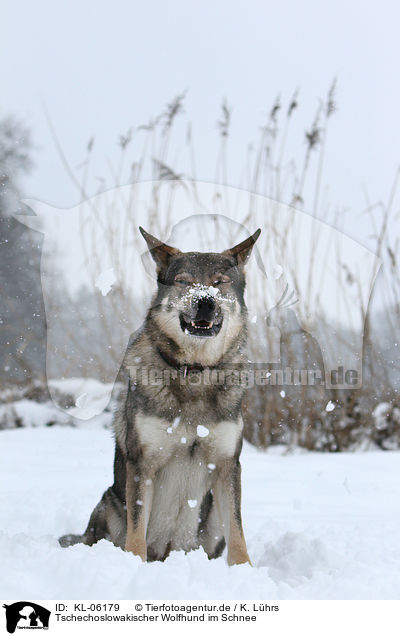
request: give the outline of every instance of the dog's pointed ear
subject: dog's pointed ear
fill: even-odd
[[[180,254],[180,250],[165,244],[147,232],[141,227],[138,227],[147,244],[151,254],[157,266],[158,270],[166,268],[171,257]]]
[[[237,245],[233,247],[222,252],[223,255],[227,255],[232,256],[237,259],[238,266],[244,266],[250,256],[253,247],[259,236],[261,232],[261,229],[258,229],[255,233]]]

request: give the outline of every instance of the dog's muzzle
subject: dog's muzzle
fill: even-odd
[[[184,333],[201,337],[214,336],[218,334],[222,326],[223,317],[213,297],[206,296],[197,300],[193,307],[193,314],[191,315],[182,312],[180,315],[180,324]]]

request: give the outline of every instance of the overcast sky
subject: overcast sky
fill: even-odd
[[[87,140],[94,134],[99,174],[107,169],[107,159],[114,155],[119,133],[145,122],[176,94],[187,88],[186,117],[192,121],[196,149],[198,178],[213,180],[218,138],[216,123],[223,96],[233,107],[230,152],[233,186],[248,143],[255,138],[277,94],[287,101],[296,87],[300,88],[298,123],[301,138],[318,105],[318,99],[325,96],[335,75],[338,79],[338,112],[332,117],[324,170],[324,183],[329,185],[333,205],[350,206],[354,222],[351,234],[356,238],[359,209],[365,203],[363,188],[367,187],[371,201],[387,198],[400,157],[400,136],[399,43],[400,5],[394,2],[348,1],[338,0],[334,2],[282,0],[275,2],[231,0],[198,3],[176,0],[143,2],[115,0],[111,2],[72,0],[56,3],[49,0],[19,1],[6,0],[2,5],[0,28],[1,74],[0,115],[14,113],[31,128],[36,149],[34,157],[36,168],[24,183],[24,194],[64,208],[78,203],[78,194],[61,165],[44,115],[47,108],[69,162],[75,167],[84,157]]]

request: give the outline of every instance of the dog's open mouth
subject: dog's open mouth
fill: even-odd
[[[204,337],[205,336],[214,336],[218,334],[222,326],[222,317],[216,318],[212,321],[200,320],[192,320],[183,314],[180,314],[180,323],[182,331],[187,334]]]

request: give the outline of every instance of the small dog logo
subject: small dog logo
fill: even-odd
[[[49,620],[51,612],[47,609],[35,603],[28,601],[21,601],[9,605],[5,604],[3,606],[6,611],[6,626],[9,633],[13,634],[17,628],[20,629],[48,629],[49,625]]]

